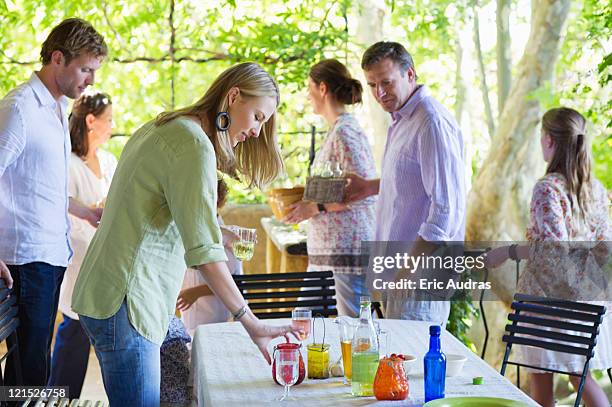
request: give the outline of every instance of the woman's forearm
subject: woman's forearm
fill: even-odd
[[[225,262],[215,262],[197,266],[208,284],[208,288],[216,295],[231,313],[235,313],[241,309],[246,303],[242,295],[238,289],[229,271]]]
[[[230,312],[233,316],[246,305],[246,301],[237,287],[228,269],[226,262],[217,262],[196,266],[202,273],[208,284],[208,288],[216,295]],[[246,314],[239,319],[248,331],[258,323],[258,320],[250,310],[247,310]]]

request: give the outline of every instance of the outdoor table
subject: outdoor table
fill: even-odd
[[[192,347],[192,374],[195,399],[198,406],[248,406],[274,403],[282,394],[284,388],[274,384],[270,368],[239,322],[200,325],[196,330]],[[282,404],[319,406],[324,405],[390,405],[395,404],[419,406],[424,402],[423,357],[428,349],[429,339],[429,322],[379,319],[380,328],[387,331],[389,353],[399,353],[415,355],[418,359],[409,376],[409,399],[396,402],[378,401],[373,397],[353,397],[350,393],[350,386],[343,384],[343,377],[333,377],[322,380],[307,379],[298,386],[292,386],[291,393],[298,401]],[[458,376],[446,377],[446,397],[475,396],[499,397],[521,401],[529,405],[538,406],[535,402],[445,330],[441,337],[442,349],[444,353],[465,355],[467,360]],[[330,362],[334,362],[340,358],[340,343],[338,330],[332,319],[325,319],[326,334],[325,341],[331,345]],[[322,335],[322,319],[316,319],[314,332],[319,343]],[[290,324],[289,318],[265,321],[274,324]],[[479,376],[484,378],[483,385],[472,385],[472,379]],[[271,347],[285,340],[280,338],[272,342]],[[312,334],[306,342],[312,343]]]
[[[295,229],[293,225],[288,225],[283,223],[272,217],[261,218],[261,223],[266,233],[266,272],[270,273],[299,272],[306,271],[308,263],[306,244],[306,236],[305,232]]]

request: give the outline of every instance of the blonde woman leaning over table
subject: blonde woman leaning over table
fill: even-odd
[[[548,163],[546,174],[534,186],[530,212],[530,223],[526,235],[531,246],[515,245],[493,249],[487,256],[487,267],[497,267],[508,259],[527,259],[527,266],[520,277],[517,292],[541,296],[573,299],[589,289],[588,269],[599,268],[600,258],[610,256],[609,243],[612,239],[612,228],[608,213],[608,200],[605,187],[591,174],[592,164],[589,145],[586,136],[586,121],[582,115],[573,109],[561,107],[549,110],[542,118],[541,144],[544,160]],[[532,365],[558,370],[578,372],[583,369],[584,357],[528,347],[518,347],[518,360]],[[607,311],[601,326],[594,356],[589,365],[590,369],[606,369],[612,366],[612,327],[611,302],[607,301]],[[554,406],[553,374],[530,369],[531,397],[543,406]],[[582,399],[588,407],[608,407],[610,403],[602,389],[588,372]],[[555,252],[557,247],[565,261],[561,261],[552,253],[536,256],[529,256],[537,244],[538,249],[548,242],[572,242],[573,248],[579,248],[581,242],[598,242],[592,249],[566,251],[568,245],[552,246]],[[571,384],[577,389],[581,377],[570,377]]]
[[[110,138],[113,126],[113,111],[110,97],[103,93],[87,93],[75,101],[69,120],[72,153],[70,159],[69,193],[70,197],[89,207],[98,207],[106,198],[117,163],[116,158],[110,153],[98,148]],[[59,326],[56,334],[51,363],[51,374],[49,380],[50,386],[68,386],[70,399],[79,398],[87,368],[90,350],[89,340],[80,323],[78,315],[71,310],[71,299],[75,282],[87,250],[96,230],[88,221],[70,215],[71,227],[70,236],[74,254],[71,262],[66,270],[60,291],[59,308],[63,315],[63,321]]]
[[[361,253],[362,241],[370,241],[374,239],[375,217],[375,197],[370,197],[350,205],[342,204],[317,204],[312,202],[302,201],[292,205],[292,211],[284,220],[290,223],[297,223],[309,218],[307,243],[309,264],[308,271],[318,271],[333,270],[334,276],[338,314],[358,317],[360,296],[368,295],[365,278],[368,258]],[[329,126],[329,130],[324,142],[317,154],[312,167],[321,167],[328,162],[337,162],[345,173],[354,173],[369,180],[376,176],[374,159],[366,135],[353,114],[346,111],[346,106],[361,102],[362,96],[362,87],[359,81],[353,78],[345,66],[337,60],[330,59],[319,62],[311,68],[309,76],[308,94],[314,112],[323,117]]]
[[[160,399],[160,346],[166,334],[170,317],[174,315],[176,299],[187,267],[196,267],[204,276],[210,288],[243,326],[268,362],[270,358],[266,348],[273,338],[291,332],[298,333],[289,326],[274,326],[262,323],[249,309],[230,275],[216,215],[217,169],[232,176],[242,175],[249,185],[261,186],[273,180],[281,170],[282,164],[275,133],[275,113],[279,103],[277,82],[256,63],[242,63],[221,72],[200,100],[185,108],[163,113],[137,130],[125,146],[112,182],[101,223],[86,256],[76,283],[72,303],[94,347],[102,368],[104,384],[111,406],[132,407],[159,405]]]

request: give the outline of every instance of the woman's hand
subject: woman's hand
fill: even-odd
[[[504,246],[493,249],[486,253],[485,260],[484,262],[486,267],[490,269],[498,267],[502,264],[509,259],[509,246]]]
[[[240,236],[231,230],[226,226],[224,225],[220,225],[220,229],[222,233],[222,242],[225,247],[229,249],[231,249],[234,242],[240,240]]]
[[[299,335],[305,333],[301,330],[295,329],[291,325],[279,326],[274,326],[266,324],[262,322],[254,316],[252,314],[250,310],[248,312],[251,316],[248,322],[244,321],[243,325],[252,340],[257,346],[264,357],[268,364],[271,364],[271,358],[267,348],[270,341],[277,337],[282,336],[287,337],[288,334],[292,334],[296,340],[299,340]]]
[[[318,214],[319,212],[317,204],[313,202],[308,202],[302,200],[292,204],[288,207],[291,211],[288,215],[283,218],[283,222],[291,224],[295,224],[312,217]]]
[[[200,296],[195,288],[197,287],[188,288],[181,291],[177,299],[176,308],[181,312],[186,310],[190,308],[193,304]]]

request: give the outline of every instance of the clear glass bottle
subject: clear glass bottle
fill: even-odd
[[[360,302],[360,313],[359,322],[352,340],[352,369],[351,392],[353,396],[373,396],[373,384],[378,367],[379,360],[378,341],[375,328],[372,319],[370,297],[361,297]]]
[[[445,383],[446,361],[446,356],[441,350],[441,344],[440,340],[441,326],[437,325],[433,325],[429,327],[430,339],[429,349],[424,358],[424,375],[425,397],[425,402],[445,397]]]

